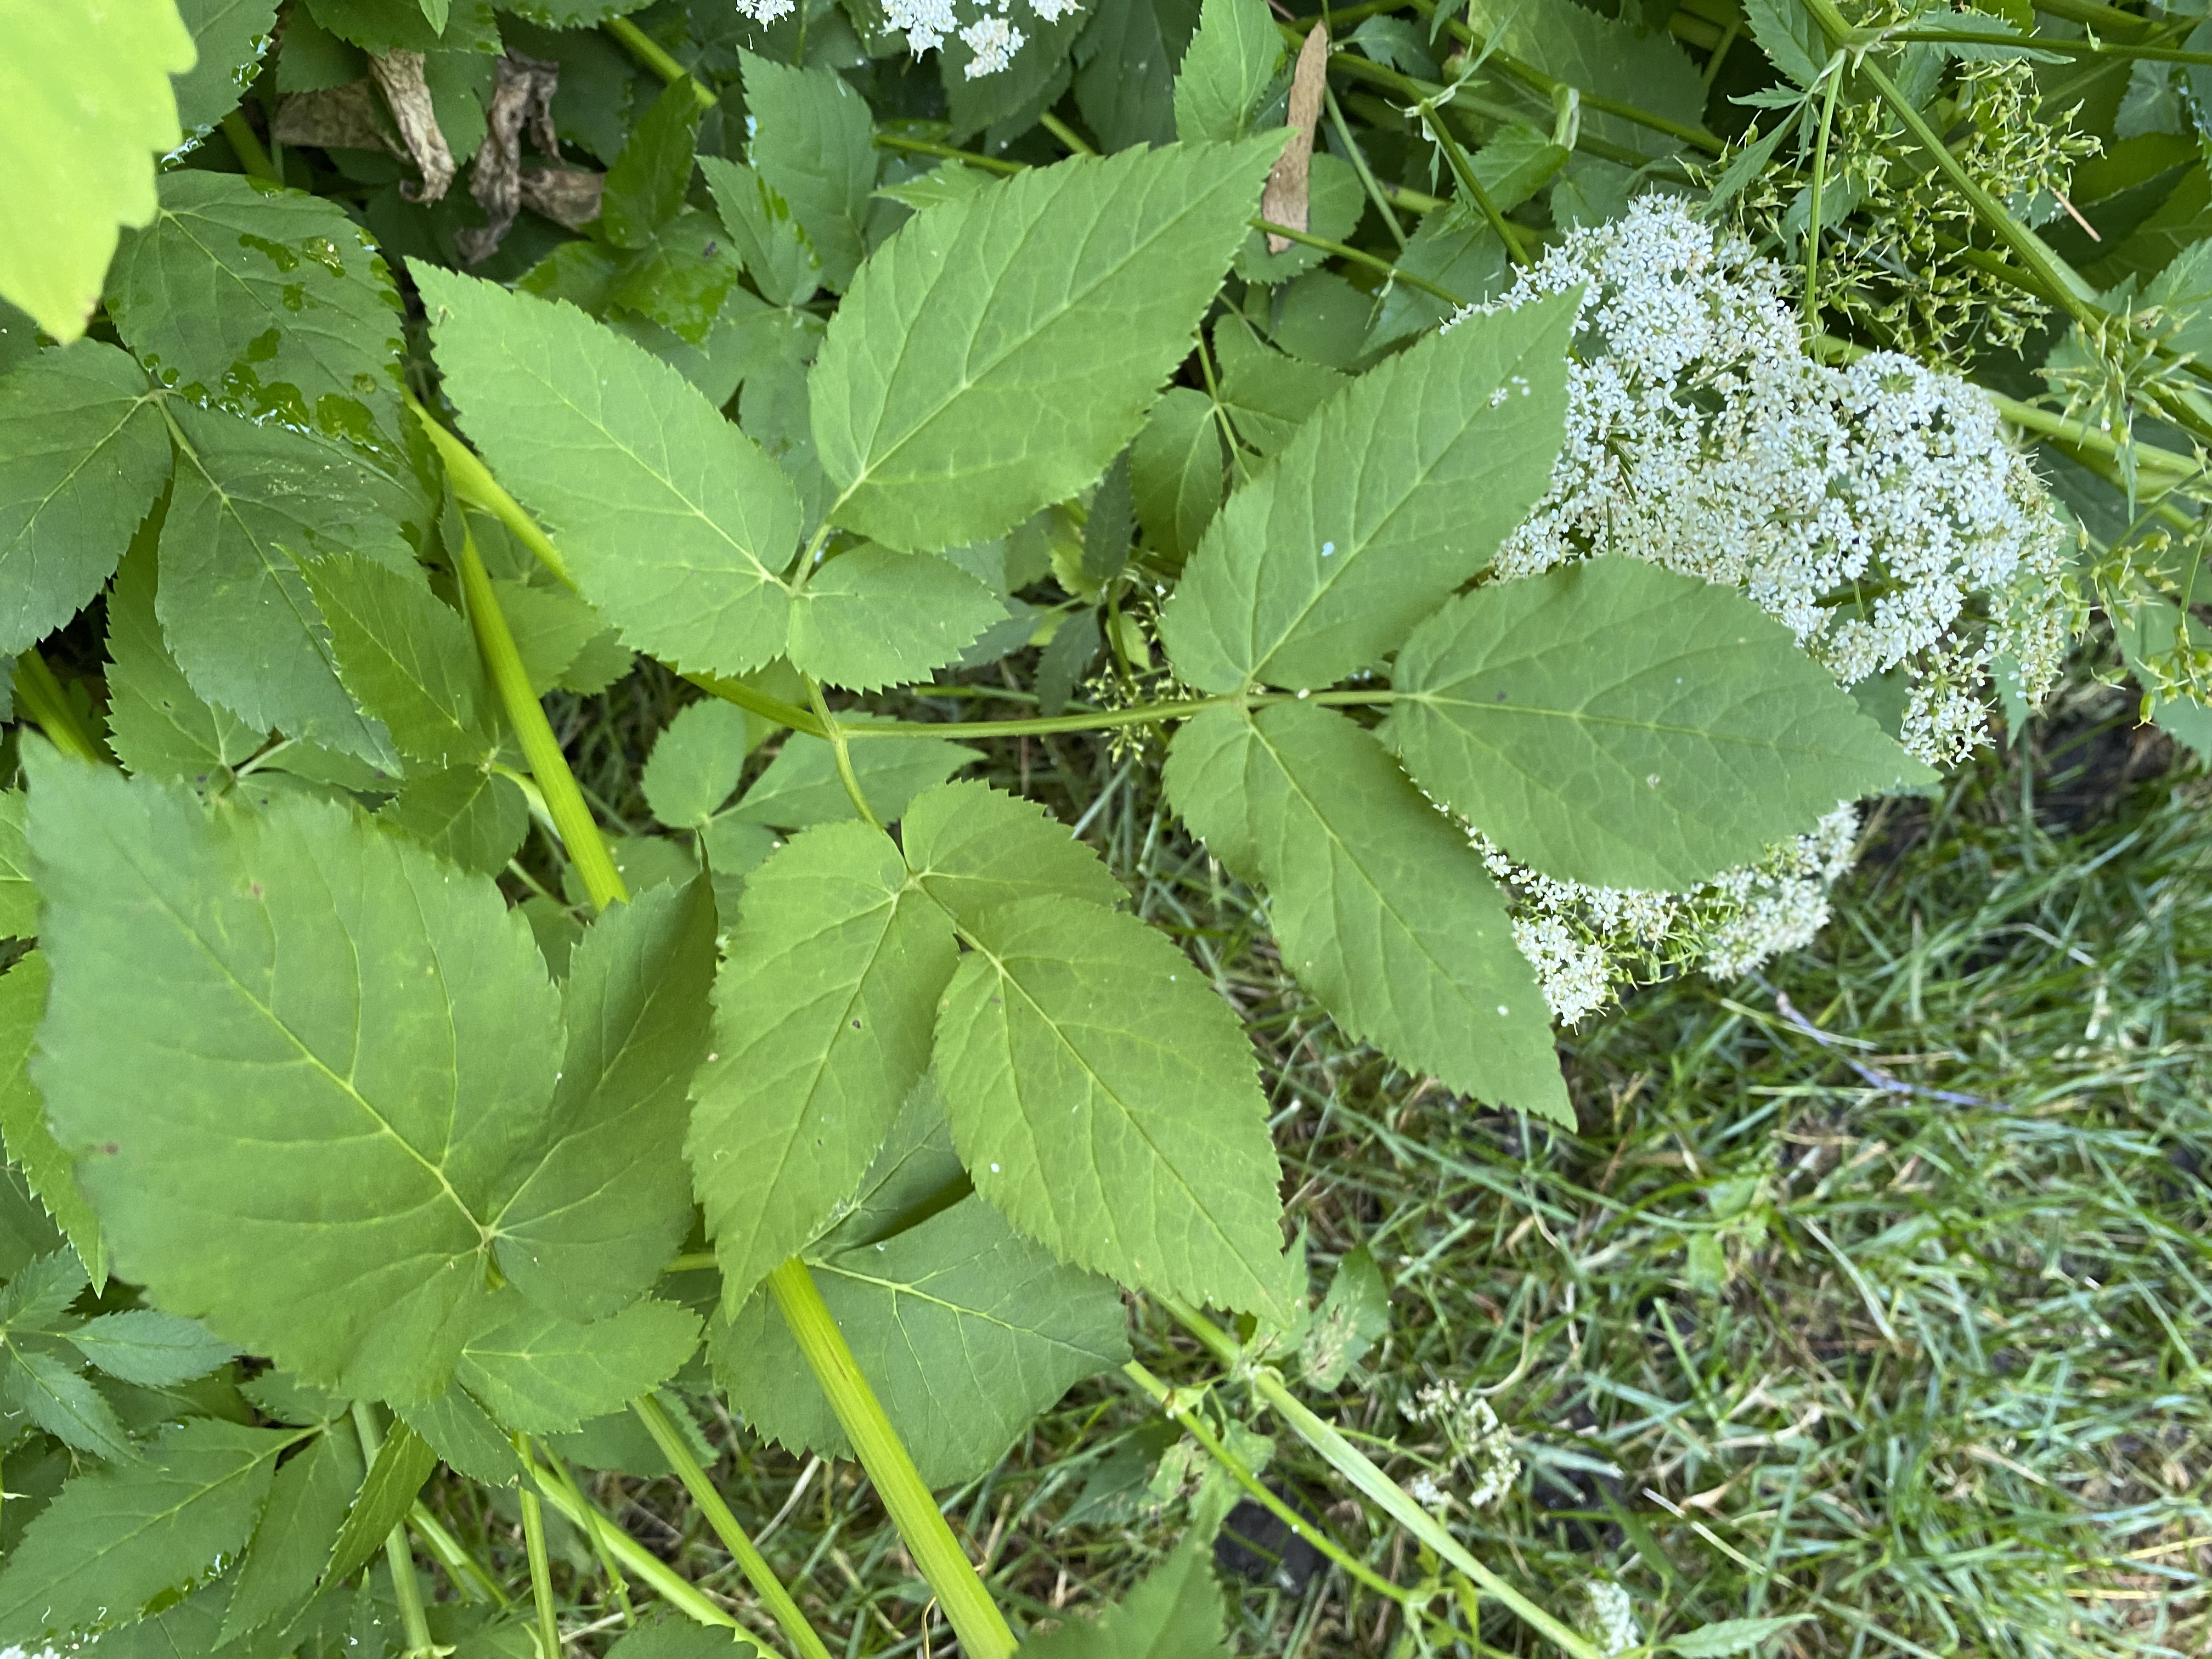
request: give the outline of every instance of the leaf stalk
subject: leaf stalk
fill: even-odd
[[[47,738],[65,753],[100,766],[106,763],[107,757],[79,722],[61,685],[39,651],[34,647],[24,651],[15,660],[14,680],[15,696],[21,712],[35,722]]]

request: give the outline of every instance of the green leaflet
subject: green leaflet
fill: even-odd
[[[1112,1283],[1059,1263],[1043,1249],[1015,1233],[987,1202],[972,1196],[879,1242],[829,1250],[811,1261],[815,1280],[927,1485],[939,1488],[972,1479],[994,1467],[1033,1416],[1058,1400],[1074,1383],[1127,1360],[1126,1313]],[[716,1371],[750,1426],[793,1449],[849,1457],[851,1449],[768,1297],[756,1294],[715,1336]]]
[[[1413,633],[1397,656],[1389,738],[1427,793],[1479,825],[1515,858],[1556,877],[1604,886],[1685,890],[1726,867],[1751,862],[1843,801],[1927,781],[1936,775],[1903,752],[1796,644],[1790,630],[1737,592],[1632,559],[1601,557],[1524,580],[1492,584],[1457,599]]]
[[[38,1647],[52,1637],[131,1622],[155,1596],[191,1582],[222,1556],[245,1545],[266,1495],[278,1453],[301,1437],[299,1431],[252,1429],[204,1418],[170,1427],[142,1461],[81,1473],[33,1521],[0,1573],[0,1640]]]
[[[622,151],[605,178],[600,228],[608,240],[620,248],[644,249],[652,243],[657,232],[683,210],[693,168],[695,141],[702,112],[690,86],[678,84],[666,87],[632,128]]]
[[[640,780],[647,801],[657,821],[672,829],[698,828],[705,823],[736,789],[750,744],[750,725],[746,712],[719,698],[710,697],[687,706],[659,733]]]
[[[218,1638],[222,1645],[262,1625],[281,1625],[296,1613],[312,1596],[364,1474],[360,1452],[349,1426],[323,1433],[278,1469],[260,1519],[234,1577]]]
[[[876,179],[873,124],[867,106],[843,77],[829,70],[796,68],[744,52],[739,54],[747,107],[751,116],[750,162],[760,179],[786,203],[819,260],[822,283],[834,292],[843,292],[865,255],[864,232]]]
[[[1093,1620],[1074,1619],[1053,1632],[1022,1643],[1015,1659],[1229,1659],[1222,1593],[1212,1576],[1209,1551],[1200,1536],[1187,1538],[1166,1562],[1140,1582],[1123,1600]]]
[[[51,1345],[21,1342],[11,1343],[0,1389],[12,1414],[19,1413],[76,1452],[118,1462],[135,1462],[139,1455],[106,1397],[79,1371],[78,1364],[55,1354]]]
[[[957,782],[931,790],[915,799],[906,811],[901,834],[907,863],[921,889],[961,924],[993,906],[1058,894],[1109,908],[1126,902],[1127,893],[1101,860],[1040,805],[976,782]]]
[[[1212,339],[1220,370],[1219,400],[1238,436],[1261,455],[1273,455],[1285,446],[1316,410],[1349,385],[1348,376],[1324,365],[1292,357],[1262,343],[1243,318],[1225,315],[1213,326]]]
[[[274,419],[327,438],[398,451],[402,324],[392,278],[359,228],[337,204],[233,174],[185,169],[163,175],[161,211],[149,228],[125,240],[109,284],[117,331],[149,370],[187,397],[258,420]]]
[[[823,564],[793,599],[788,657],[793,665],[829,684],[866,691],[927,678],[932,671],[954,660],[988,629],[1007,615],[1005,605],[981,582],[943,558],[864,544]]]
[[[220,787],[233,769],[259,748],[264,736],[230,713],[198,697],[169,654],[157,617],[157,566],[153,544],[143,536],[119,568],[106,605],[107,638],[108,743],[118,760],[129,771],[202,787]]]
[[[716,921],[708,885],[694,880],[661,885],[604,915],[571,953],[562,1001],[568,1036],[538,1158],[514,1166],[527,1176],[495,1208],[501,1265],[512,1284],[542,1306],[576,1319],[595,1319],[625,1304],[653,1283],[692,1223],[690,1181],[682,1158],[689,1085],[708,1048]]]
[[[491,1486],[514,1486],[523,1477],[522,1465],[513,1443],[463,1388],[453,1386],[433,1398],[402,1407],[398,1413],[433,1449],[443,1462],[470,1479]]]
[[[724,817],[731,821],[791,830],[858,817],[836,771],[832,747],[822,739],[795,733],[787,738],[775,758]],[[978,758],[975,751],[943,738],[901,735],[850,742],[849,751],[856,777],[879,819],[888,823],[900,817],[914,798]],[[857,716],[842,716],[847,727],[863,723]]]
[[[382,54],[396,48],[434,53],[441,50],[497,52],[499,36],[489,0],[446,0],[447,19],[442,30],[431,24],[421,0],[307,0],[307,9],[326,31],[370,52]]]
[[[820,826],[796,837],[747,877],[743,908],[716,990],[715,1051],[694,1083],[692,1127],[685,1146],[722,1273],[724,1307],[733,1309],[765,1274],[813,1237],[860,1180],[929,1060],[933,1010],[956,962],[952,928],[945,914],[914,885],[898,848],[881,831],[856,822]]]
[[[1290,1304],[1279,1234],[1278,1172],[1249,1042],[1236,1018],[1171,942],[1131,915],[1055,896],[991,908],[963,921],[967,952],[939,1006],[934,1070],[963,1160],[984,1197],[1064,1261],[1200,1304],[1285,1316]]]
[[[609,308],[630,311],[673,332],[687,349],[706,348],[741,270],[726,233],[713,215],[688,208],[657,232],[648,246],[634,256],[608,288]]]
[[[51,975],[46,953],[35,950],[21,957],[0,979],[0,1135],[4,1135],[7,1158],[18,1167],[29,1188],[66,1235],[95,1285],[104,1289],[107,1276],[105,1250],[98,1220],[80,1187],[70,1156],[55,1138],[47,1121],[43,1098],[28,1075],[27,1067],[37,1029],[46,1006]]]
[[[430,308],[445,388],[503,482],[548,522],[585,594],[632,645],[693,668],[737,674],[758,666],[783,650],[790,597],[779,573],[795,551],[801,526],[798,497],[781,469],[712,408],[676,369],[568,306],[542,301],[418,263],[413,267]]]
[[[1473,318],[1446,333],[1428,336],[1359,380],[1322,409],[1215,519],[1161,618],[1162,636],[1180,674],[1190,683],[1217,693],[1254,684],[1322,688],[1373,663],[1491,558],[1499,541],[1545,491],[1563,434],[1566,347],[1575,323],[1577,296],[1570,293],[1500,314]]]
[[[1698,70],[1664,28],[1648,31],[1565,0],[1469,0],[1466,21],[1487,43],[1584,92],[1601,94],[1702,131],[1706,93]],[[1626,119],[1583,104],[1583,130],[1650,156],[1673,155],[1679,143]]]
[[[1263,0],[1203,0],[1198,28],[1174,78],[1173,99],[1176,136],[1185,142],[1238,140],[1251,134],[1273,94],[1285,54],[1285,44]]]
[[[1372,1041],[1403,1065],[1436,1076],[1454,1089],[1571,1124],[1572,1115],[1551,1042],[1549,1015],[1531,969],[1515,945],[1503,900],[1469,841],[1419,794],[1373,738],[1336,712],[1296,702],[1267,708],[1248,721],[1234,710],[1207,710],[1178,733],[1165,777],[1172,803],[1224,864],[1265,884],[1283,959],[1353,1039]]]
[[[200,1377],[235,1357],[235,1350],[216,1340],[196,1322],[151,1309],[137,1309],[98,1316],[65,1333],[66,1340],[98,1369],[124,1381],[151,1388],[168,1387]]]
[[[483,1275],[488,1238],[509,1278],[529,1283],[538,1249],[494,1205],[560,1154],[570,1132],[546,1109],[555,1093],[556,999],[529,932],[488,880],[465,876],[336,805],[292,796],[255,813],[206,811],[183,790],[122,779],[32,748],[31,839],[49,907],[55,980],[34,1073],[63,1146],[91,1152],[79,1173],[118,1259],[159,1304],[322,1383],[353,1370],[354,1391],[419,1396],[440,1387]],[[562,1213],[556,1238],[610,1229],[595,1177]],[[130,1085],[157,1070],[166,1085],[156,1092]],[[606,1288],[598,1273],[563,1296]]]
[[[1032,125],[1037,115],[1056,100],[1066,84],[1066,71],[1072,48],[1097,14],[1095,9],[1064,10],[1053,18],[1034,9],[1020,21],[1019,44],[1002,70],[984,73],[975,69],[978,55],[966,38],[956,33],[945,38],[938,52],[938,75],[946,99],[952,142],[963,143],[969,137],[993,128],[1015,132]]]
[[[24,832],[27,798],[20,789],[0,790],[0,937],[33,937],[37,927],[38,896],[29,871],[29,854]]]
[[[823,469],[838,490],[835,521],[893,548],[927,550],[988,539],[1090,483],[1135,434],[1160,382],[1181,358],[1237,245],[1281,140],[1277,134],[1233,147],[1184,145],[1035,168],[992,189],[918,213],[869,260],[831,322],[811,381],[813,434]]]
[[[182,142],[169,76],[191,69],[197,49],[172,0],[119,0],[96,11],[32,4],[10,6],[0,18],[0,145],[11,162],[0,189],[0,220],[9,230],[0,240],[0,299],[28,312],[42,329],[66,343],[80,336],[96,302],[121,225],[143,225],[155,214],[155,161]]]
[[[173,404],[171,410],[191,448],[181,451],[160,543],[161,576],[156,607],[172,653],[196,694],[234,711],[257,730],[277,729],[397,773],[398,757],[383,725],[363,714],[341,681],[329,635],[301,567],[325,554],[348,550],[400,572],[415,572],[414,560],[395,526],[412,503],[401,487],[349,452],[272,423],[263,425]]]
[[[194,38],[199,59],[190,72],[175,78],[174,90],[180,127],[188,143],[211,131],[222,117],[238,106],[241,92],[268,51],[275,29],[277,0],[179,0],[179,12]]]
[[[647,1614],[608,1650],[608,1659],[759,1659],[760,1650],[752,1644],[723,1627],[700,1625],[674,1613],[668,1613],[656,1619]]]
[[[91,599],[119,562],[137,526],[161,491],[169,472],[169,443],[144,374],[124,352],[100,342],[82,341],[63,350],[43,350],[0,381],[0,656],[14,656],[63,623]]]
[[[458,612],[435,597],[417,573],[343,553],[303,564],[300,569],[330,635],[341,680],[368,714],[383,723],[400,752],[410,761],[439,768],[480,760],[495,745],[485,726],[489,692],[469,624]]]
[[[698,162],[716,203],[722,222],[747,272],[752,276],[762,295],[774,307],[796,307],[811,299],[821,283],[822,260],[786,199],[750,166],[718,157],[702,157]]]
[[[586,601],[567,588],[534,586],[518,580],[495,576],[494,587],[517,645],[533,695],[541,697],[558,684],[591,695],[628,672],[629,653]],[[593,666],[594,658],[609,655],[619,659],[620,667],[603,673]]]
[[[516,783],[506,777],[472,765],[411,774],[376,815],[378,821],[410,837],[465,870],[488,875],[499,874],[520,846],[529,825],[526,801]]]
[[[403,1419],[394,1423],[356,1493],[334,1543],[323,1576],[331,1584],[352,1577],[380,1550],[392,1528],[400,1523],[436,1466],[436,1455]]]
[[[647,1297],[610,1316],[586,1324],[560,1319],[511,1296],[503,1296],[503,1317],[471,1339],[463,1350],[458,1380],[507,1428],[529,1433],[574,1431],[586,1420],[615,1410],[673,1376],[698,1345],[699,1316],[672,1303]]]
[[[1136,510],[1147,545],[1177,567],[1194,552],[1220,504],[1225,459],[1221,436],[1210,400],[1201,392],[1185,387],[1171,387],[1154,406],[1131,452],[1131,483]]]
[[[1389,1330],[1389,1286],[1369,1249],[1364,1243],[1342,1257],[1322,1304],[1315,1312],[1299,1343],[1304,1384],[1313,1390],[1326,1392],[1337,1388],[1351,1367],[1358,1362]]]

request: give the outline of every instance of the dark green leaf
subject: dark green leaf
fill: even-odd
[[[822,262],[789,204],[778,191],[750,166],[717,157],[702,157],[699,162],[717,204],[724,227],[747,273],[751,275],[763,296],[774,307],[794,307],[806,303],[821,283]]]
[[[107,637],[108,742],[118,760],[131,772],[204,787],[219,782],[258,749],[265,737],[227,710],[199,698],[170,655],[157,617],[158,568],[154,548],[143,534],[119,568],[106,605]]]
[[[466,870],[489,875],[500,873],[519,848],[528,830],[527,805],[520,790],[512,780],[475,765],[412,774],[377,814],[378,819]]]
[[[619,248],[642,249],[651,246],[658,232],[683,210],[694,166],[694,147],[702,110],[689,83],[678,82],[665,89],[632,128],[623,149],[605,177],[600,226],[608,240]]]
[[[1282,448],[1321,405],[1349,385],[1346,377],[1325,366],[1294,359],[1261,343],[1243,319],[1228,315],[1217,323],[1212,334],[1220,369],[1220,399],[1239,438],[1261,454],[1270,456]]]
[[[1221,502],[1225,456],[1211,401],[1202,392],[1186,387],[1171,387],[1153,407],[1131,451],[1131,483],[1135,510],[1148,546],[1170,564],[1179,567],[1195,549]]]
[[[744,52],[740,56],[746,101],[752,121],[749,159],[758,175],[788,206],[819,260],[823,283],[835,292],[843,292],[865,254],[863,234],[877,175],[872,120],[866,104],[842,77],[828,70],[796,68]]]
[[[242,91],[254,77],[276,29],[276,0],[182,0],[178,9],[194,38],[199,58],[191,71],[173,80],[179,125],[188,143],[212,130],[221,118],[238,106]]]
[[[467,621],[432,593],[420,573],[346,553],[303,563],[301,571],[330,635],[341,679],[367,713],[384,724],[403,756],[433,768],[480,760],[491,745],[483,708],[489,701],[480,659]]]
[[[1119,1603],[1092,1620],[1073,1620],[1050,1633],[1022,1643],[1016,1659],[1229,1659],[1222,1595],[1211,1573],[1210,1554],[1202,1540],[1192,1536]]]
[[[202,1376],[235,1357],[235,1350],[215,1339],[197,1322],[149,1308],[101,1315],[67,1333],[67,1340],[97,1368],[111,1376],[146,1387],[168,1387]]]
[[[324,1574],[326,1582],[336,1583],[349,1578],[381,1551],[390,1531],[402,1522],[438,1463],[435,1453],[403,1419],[392,1424],[337,1534]]]
[[[454,1386],[426,1401],[399,1407],[398,1413],[431,1447],[443,1462],[467,1478],[489,1486],[514,1486],[523,1477],[522,1465],[513,1443],[463,1388]]]
[[[787,738],[776,758],[724,817],[734,821],[792,830],[858,817],[836,771],[833,750],[827,742],[801,733]],[[899,736],[849,741],[849,752],[858,781],[878,818],[886,823],[898,818],[915,796],[976,760],[975,751],[940,738]],[[844,716],[848,727],[856,723],[853,716]]]
[[[1099,6],[1075,48],[1074,98],[1084,118],[1108,151],[1170,142],[1176,137],[1173,94],[1176,70],[1197,27],[1198,8],[1191,0],[1121,0]]]
[[[238,1571],[221,1625],[220,1644],[225,1644],[264,1625],[281,1626],[298,1613],[312,1596],[365,1473],[350,1423],[324,1432],[277,1470],[265,1507]]]
[[[21,957],[0,979],[0,1135],[4,1135],[7,1158],[21,1170],[31,1191],[63,1229],[92,1279],[104,1287],[107,1275],[105,1250],[99,1222],[78,1184],[71,1158],[55,1138],[46,1117],[44,1101],[27,1069],[36,1030],[46,1007],[51,975],[45,952],[33,951]]]

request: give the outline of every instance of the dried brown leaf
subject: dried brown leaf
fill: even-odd
[[[521,134],[527,126],[539,151],[557,161],[560,146],[550,118],[550,103],[558,85],[559,64],[510,52],[498,60],[495,94],[487,114],[488,133],[472,163],[471,192],[487,216],[486,226],[462,230],[455,240],[465,264],[474,264],[489,257],[500,246],[524,202],[520,170]]]
[[[1270,172],[1263,194],[1261,216],[1267,221],[1302,231],[1309,229],[1310,157],[1324,95],[1328,42],[1326,26],[1317,22],[1307,36],[1297,60],[1288,98],[1287,123],[1293,135]],[[1266,241],[1270,253],[1280,254],[1294,245],[1290,239],[1268,232]]]
[[[405,150],[422,174],[420,184],[402,184],[401,194],[410,201],[427,203],[441,200],[452,182],[457,167],[444,135],[436,120],[431,96],[424,77],[424,58],[421,52],[396,49],[382,57],[371,55],[368,60],[372,73],[397,125]]]

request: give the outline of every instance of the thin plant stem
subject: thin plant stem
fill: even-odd
[[[561,1646],[557,1614],[550,1582],[550,1564],[540,1497],[533,1488],[525,1485],[520,1492],[520,1504],[536,1620],[536,1632],[541,1659],[559,1659]],[[518,1434],[514,1438],[519,1455],[527,1459],[531,1454],[528,1437]]]
[[[252,131],[241,109],[234,109],[221,118],[219,127],[247,174],[268,182],[283,184],[282,172]]]
[[[574,587],[562,556],[545,532],[497,482],[480,459],[410,394],[406,400],[443,460],[456,493],[465,505],[474,506],[497,520],[565,585]]]
[[[811,736],[826,738],[826,732],[812,712],[776,698],[740,680],[728,679],[702,673],[690,673],[684,676],[690,683],[744,709]]]
[[[629,51],[630,54],[668,84],[690,79],[696,98],[704,112],[714,109],[719,105],[719,95],[691,77],[684,67],[628,17],[615,17],[601,26]]]
[[[411,1508],[407,1522],[445,1565],[456,1587],[465,1599],[474,1599],[471,1584],[500,1608],[510,1607],[513,1598],[489,1571],[419,1499]]]
[[[625,1625],[634,1624],[635,1617],[626,1580],[611,1551],[605,1535],[607,1522],[591,1504],[584,1504],[586,1529],[603,1572],[615,1596]],[[580,1500],[582,1492],[565,1461],[548,1445],[544,1450],[547,1463],[566,1488]]]
[[[1173,1297],[1163,1297],[1163,1306],[1233,1375],[1245,1381],[1302,1440],[1417,1540],[1575,1659],[1602,1659],[1598,1649],[1480,1562],[1439,1522],[1339,1432],[1299,1401],[1270,1365],[1249,1366],[1238,1344],[1197,1310]]]
[[[1803,309],[1807,331],[1816,334],[1820,331],[1818,282],[1821,222],[1828,146],[1836,105],[1847,61],[1840,50],[1832,55],[1826,70],[1828,82],[1818,129],[1811,179],[1807,235]]]
[[[632,1401],[632,1409],[644,1425],[718,1538],[732,1555],[758,1597],[803,1659],[831,1659],[828,1650],[788,1591],[760,1554],[655,1396],[648,1393]]]
[[[2107,57],[2128,60],[2147,60],[2200,65],[2212,64],[2212,52],[2193,52],[2185,49],[2131,45],[2096,40],[2066,40],[2039,36],[2021,39],[2017,44],[2032,45],[2034,49],[2075,56]],[[1991,37],[1954,31],[1912,29],[1882,33],[1881,44],[1974,44],[1987,46],[1993,44]]]
[[[819,684],[811,676],[806,676],[805,684],[817,717],[833,750],[835,764],[840,778],[860,819],[880,831],[884,827],[867,800],[851,762],[846,731],[829,708]]]
[[[630,896],[539,702],[532,690],[514,641],[471,533],[465,526],[457,562],[465,603],[487,671],[568,854],[583,879],[592,904],[599,911]]]
[[[15,698],[21,714],[27,715],[57,748],[77,758],[96,764],[106,764],[107,757],[79,722],[61,685],[39,651],[34,647],[24,651],[15,660],[14,683]]]
[[[404,1636],[406,1659],[430,1659],[434,1652],[404,1525],[395,1525],[385,1538],[385,1550]],[[353,1419],[364,1455],[364,1467],[373,1472],[381,1449],[381,1435],[372,1406],[366,1401],[356,1401],[352,1407]]]
[[[945,160],[956,160],[1006,177],[1028,170],[1027,164],[1001,157],[993,157],[932,141],[915,139],[907,136],[879,131],[874,134],[872,141],[876,147],[902,152],[928,155]]]
[[[1222,432],[1230,454],[1241,478],[1249,483],[1251,475],[1243,445],[1225,404],[1202,326],[1194,334],[1196,356],[1217,422]]]
[[[1444,153],[1448,165],[1468,197],[1478,206],[1503,243],[1513,264],[1526,267],[1531,259],[1516,229],[1511,226],[1473,170],[1469,159],[1440,114],[1436,100],[1425,99],[1418,103],[1424,126]]]
[[[602,1516],[609,1550],[628,1571],[669,1603],[698,1623],[725,1628],[738,1629],[738,1621],[716,1605],[623,1530]],[[534,1483],[544,1504],[580,1528],[586,1526],[586,1516],[596,1510],[580,1493],[564,1490],[555,1475],[526,1453],[523,1458],[526,1473]]]
[[[1017,1646],[1015,1638],[934,1501],[842,1334],[805,1264],[794,1256],[769,1274],[767,1286],[904,1543],[958,1638],[963,1659],[1010,1659]]]
[[[1466,307],[1468,301],[1430,280],[1400,267],[1377,255],[1256,216],[1248,222],[1255,228],[1308,246],[1364,265],[1427,293],[1457,309]]]
[[[1063,120],[1048,110],[1041,112],[1038,118],[1039,124],[1073,155],[1095,159],[1098,154],[1096,149],[1086,142]]]
[[[1407,238],[1397,219],[1389,199],[1373,172],[1350,131],[1333,88],[1328,87],[1324,79],[1323,90],[1326,107],[1334,129],[1364,187],[1396,245],[1402,250],[1407,246]],[[1339,13],[1340,20],[1346,15]]]

